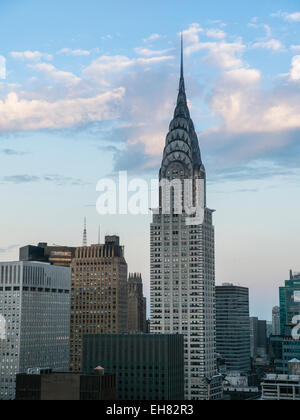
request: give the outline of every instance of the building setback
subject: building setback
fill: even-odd
[[[117,399],[122,401],[127,400],[139,401],[144,400],[160,400],[168,401],[184,399],[184,340],[182,335],[128,334],[122,335],[85,335],[83,347],[83,371],[88,374],[93,372],[95,366],[100,365],[104,368],[106,373],[116,374]]]
[[[128,284],[128,332],[141,332],[146,333],[147,329],[146,322],[146,299],[143,295],[143,285],[142,278],[140,274],[135,273],[129,275]]]
[[[81,372],[82,368],[81,362],[82,352],[82,338],[84,334],[106,334],[110,333],[119,334],[127,331],[127,264],[124,257],[124,249],[120,245],[119,237],[115,236],[106,236],[104,245],[93,245],[89,247],[81,247],[77,249],[71,265],[71,308],[70,343],[70,368],[72,372]]]
[[[16,401],[28,401],[32,400],[41,401],[88,401],[115,400],[116,396],[116,388],[115,375],[84,375],[77,373],[55,373],[49,372],[38,372],[31,374],[18,374],[16,382]]]
[[[249,306],[249,289],[244,287],[235,286],[231,284],[223,284],[225,285],[216,287],[216,311],[217,351],[225,360],[227,371],[232,372],[249,372],[251,368],[250,347],[250,329]]]
[[[197,135],[188,109],[183,72],[183,53],[178,97],[173,119],[170,124],[169,132],[167,136],[159,178],[161,184],[158,209],[153,209],[153,220],[151,226],[151,334],[183,334],[185,338],[185,399],[192,400],[217,399],[221,397],[221,377],[217,375],[216,358],[215,275],[215,245],[213,221],[213,210],[206,207],[206,173],[202,160]],[[202,204],[204,218],[191,217],[185,205]],[[164,189],[162,185],[166,181],[180,186],[179,195],[174,193],[174,189]]]
[[[0,399],[15,399],[15,381],[17,373],[24,373],[30,368],[51,368],[58,371],[67,371],[69,364],[69,330],[70,308],[70,268],[56,267],[44,263],[24,262],[16,262],[12,263],[0,263],[0,313],[5,321],[5,337],[0,342]]]

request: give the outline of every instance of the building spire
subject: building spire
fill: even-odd
[[[181,74],[181,79],[185,78],[184,77],[184,65],[183,50],[183,33],[181,33],[181,71],[180,76]]]
[[[185,90],[184,73],[184,50],[183,37],[183,33],[181,33],[181,61],[180,76],[179,93],[179,95],[185,94]]]
[[[84,247],[87,246],[87,229],[86,216],[84,219],[84,224],[83,239],[83,245]]]

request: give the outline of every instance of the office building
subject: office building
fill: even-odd
[[[216,357],[216,340],[215,291],[215,265],[213,211],[206,206],[206,173],[202,160],[197,135],[188,109],[183,72],[183,59],[182,59],[179,89],[177,103],[166,141],[159,177],[160,182],[159,209],[153,209],[153,221],[151,225],[151,333],[156,334],[183,334],[185,338],[185,398],[189,400],[210,399],[217,399],[221,397],[221,377],[217,374]],[[204,214],[193,214],[188,205],[201,207]],[[171,188],[164,188],[169,183]]]
[[[124,255],[124,249],[120,244],[119,236],[106,236],[104,245],[95,245],[77,248],[71,264],[71,310],[70,343],[71,350],[70,357],[70,368],[72,372],[81,372],[82,338],[84,334],[106,334],[110,333],[117,334],[127,332],[127,265]]]
[[[249,372],[251,368],[250,349],[250,328],[249,305],[249,289],[244,287],[236,286],[232,284],[224,284],[216,287],[216,323],[217,351],[225,360],[227,371],[232,372]]]
[[[254,361],[258,358],[262,359],[266,361],[268,354],[268,349],[267,326],[267,322],[264,320],[260,320],[256,317],[250,317],[250,342],[251,356]]]
[[[300,400],[300,375],[284,375],[268,374],[264,379],[262,385],[262,401],[279,400],[288,400],[293,401]]]
[[[135,273],[129,275],[128,284],[128,309],[127,314],[128,318],[128,332],[141,332],[146,333],[147,329],[146,320],[146,299],[143,294],[143,287],[142,276],[139,274]]]
[[[29,373],[17,375],[16,384],[16,401],[23,401],[91,401],[112,400],[116,400],[116,386],[115,375],[99,374],[84,375],[79,373],[70,373],[34,370]]]
[[[36,246],[30,245],[20,248],[19,253],[19,260],[22,261],[48,262],[49,264],[57,266],[70,267],[72,260],[74,257],[76,248],[72,247],[54,245],[49,247],[47,243],[40,243]]]
[[[300,274],[290,271],[290,279],[285,282],[285,286],[279,288],[280,300],[280,325],[281,335],[286,336],[291,336],[293,327],[294,327],[293,318],[300,315]]]
[[[285,286],[279,288],[280,308],[280,335],[275,335],[270,337],[271,356],[271,360],[277,374],[289,374],[289,362],[293,359],[300,359],[300,340],[293,336],[293,329],[299,324],[299,320],[295,321],[294,317],[300,317],[300,274],[297,274],[290,271],[290,279],[285,282]],[[298,334],[300,330],[296,328]]]
[[[182,335],[128,334],[122,335],[85,335],[83,347],[83,369],[84,373],[88,374],[92,373],[95,366],[100,365],[105,369],[105,372],[116,375],[117,399],[121,401],[130,400],[134,401],[149,400],[171,401],[184,399],[184,340]]]
[[[289,362],[293,359],[300,359],[300,340],[295,340],[289,336],[271,336],[270,340],[271,350],[271,361],[274,367],[277,374],[289,374]]]
[[[280,309],[278,306],[274,306],[272,312],[272,335],[276,336],[280,335]]]
[[[70,309],[70,268],[56,267],[46,263],[24,262],[13,262],[11,263],[0,263],[0,313],[5,320],[5,327],[4,340],[0,340],[0,399],[15,399],[15,384],[16,374],[26,372],[28,368],[49,368],[60,371],[67,371],[69,366],[69,331]]]

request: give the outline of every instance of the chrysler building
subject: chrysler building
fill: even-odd
[[[197,136],[187,103],[183,70],[183,45],[181,51],[181,69],[178,98],[173,120],[171,121],[167,137],[159,176],[160,182],[159,208],[153,211],[153,221],[151,225],[151,332],[157,334],[183,334],[185,338],[185,399],[190,400],[210,400],[222,398],[222,380],[216,369],[216,349],[215,278],[215,265],[213,211],[206,206],[206,173],[202,160]],[[193,206],[202,203],[203,212],[202,218],[190,214],[183,204],[188,196]],[[181,185],[179,193],[174,194],[175,186]],[[165,182],[169,184],[169,188],[162,187]]]

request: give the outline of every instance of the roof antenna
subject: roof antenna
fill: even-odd
[[[99,224],[98,231],[98,245],[100,245],[101,239],[100,233],[101,233],[100,229],[100,225]]]
[[[86,247],[87,245],[87,229],[86,216],[84,219],[84,224],[83,239],[83,246]]]

